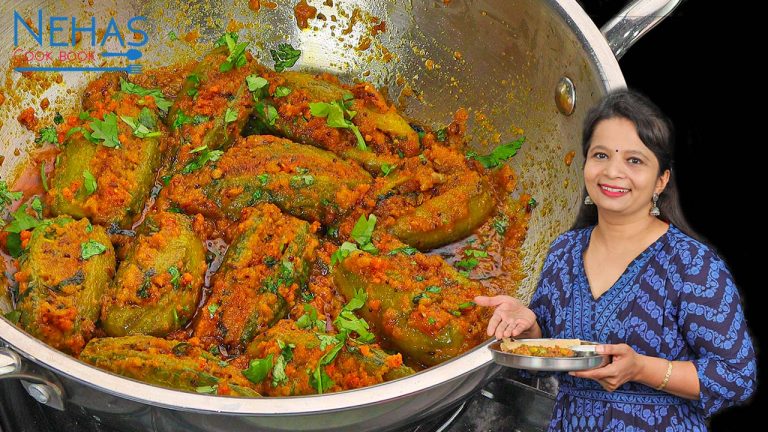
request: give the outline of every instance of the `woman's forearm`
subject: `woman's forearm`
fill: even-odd
[[[690,400],[698,400],[700,396],[700,383],[697,371],[692,361],[672,361],[672,368],[665,386],[662,390],[668,393]],[[634,381],[644,384],[653,388],[657,388],[663,384],[669,367],[670,362],[666,359],[655,357],[643,356],[642,361],[642,366],[637,378]]]

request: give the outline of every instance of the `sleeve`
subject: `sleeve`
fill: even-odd
[[[559,291],[556,286],[557,282],[556,270],[561,267],[564,253],[568,239],[565,233],[556,239],[551,244],[540,275],[536,289],[529,305],[529,309],[533,311],[537,318],[537,321],[542,331],[542,338],[550,338],[553,334],[553,318],[557,315],[556,311],[557,303],[554,298],[559,296]]]
[[[707,417],[724,408],[746,400],[754,392],[756,385],[756,360],[753,344],[749,335],[738,290],[723,260],[704,245],[696,250],[690,250],[681,280],[680,324],[686,341],[696,357],[694,361],[700,383],[700,395],[695,404]]]

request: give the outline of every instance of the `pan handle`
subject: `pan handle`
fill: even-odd
[[[11,349],[0,345],[0,380],[7,379],[20,379],[22,385],[30,396],[38,402],[59,410],[64,410],[64,394],[61,386],[52,379],[45,376],[29,370],[18,354]]]
[[[601,31],[617,59],[621,58],[634,43],[665,18],[680,4],[682,0],[633,0],[614,17],[601,27]]]

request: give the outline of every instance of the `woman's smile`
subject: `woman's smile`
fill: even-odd
[[[620,197],[625,195],[631,191],[630,189],[624,188],[619,187],[606,184],[599,184],[601,190],[606,196],[611,197]]]

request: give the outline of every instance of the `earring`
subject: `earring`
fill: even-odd
[[[650,215],[654,216],[658,216],[660,215],[660,211],[658,207],[657,206],[657,202],[659,198],[659,194],[658,193],[654,193],[652,199],[652,203],[653,205],[650,211]]]
[[[594,203],[589,195],[586,195],[585,199],[584,200],[584,204],[587,205],[593,205]]]

